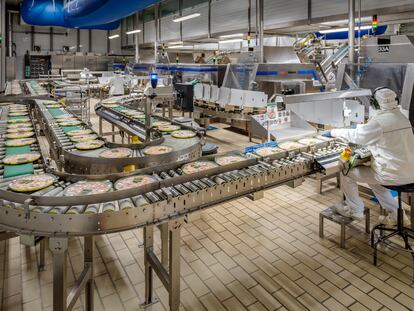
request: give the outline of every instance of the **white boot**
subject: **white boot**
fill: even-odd
[[[394,213],[390,213],[386,216],[381,215],[379,216],[379,220],[380,224],[390,227],[396,226],[398,221],[398,216],[396,212]],[[403,214],[403,223],[404,227],[409,227],[411,226],[411,222],[405,212]]]
[[[351,207],[344,202],[342,202],[335,205],[335,209],[337,213],[345,217],[352,218],[358,220],[360,220],[364,218],[364,211],[362,210],[356,210],[356,209]]]

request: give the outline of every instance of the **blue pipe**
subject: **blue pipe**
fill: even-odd
[[[327,40],[344,40],[348,39],[348,31],[341,31],[339,32],[327,33],[323,33],[317,32],[314,34],[318,37],[323,37]],[[381,35],[385,33],[387,29],[386,25],[378,27],[376,32],[374,33],[372,29],[367,29],[361,30],[360,34],[356,29],[355,32],[355,38],[358,38],[367,35]]]

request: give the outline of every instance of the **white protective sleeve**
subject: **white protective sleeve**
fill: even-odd
[[[374,120],[370,120],[367,124],[363,125],[357,125],[356,129],[333,129],[331,132],[332,136],[345,139],[348,142],[360,145],[369,145],[373,144],[379,140],[383,136],[383,131],[379,123]]]

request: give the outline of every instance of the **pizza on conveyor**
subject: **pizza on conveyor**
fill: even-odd
[[[25,111],[21,111],[19,112],[9,112],[8,116],[10,117],[23,116],[28,116],[29,114],[29,113]]]
[[[74,119],[70,119],[72,120],[67,120],[58,122],[59,125],[64,127],[67,126],[77,126],[82,124],[82,122],[78,120]]]
[[[13,191],[18,192],[32,192],[40,190],[46,188],[50,186],[54,183],[55,179],[56,178],[52,175],[46,174],[41,174],[37,175],[31,175],[23,177],[20,178],[13,181],[9,184],[9,188]]]
[[[287,142],[279,144],[279,148],[283,149],[284,150],[291,150],[298,149],[303,147],[305,146],[297,142]]]
[[[32,138],[23,138],[21,139],[17,139],[7,140],[5,144],[8,147],[18,147],[30,145],[34,144],[36,141],[36,139]]]
[[[169,153],[173,151],[173,148],[169,146],[160,145],[158,146],[152,146],[146,147],[143,151],[144,154],[149,156],[154,155],[159,155]]]
[[[300,140],[298,140],[298,143],[308,146],[311,145],[313,145],[323,142],[322,140],[315,138],[304,138]]]
[[[178,130],[180,131],[176,131],[171,134],[172,137],[180,139],[186,139],[195,137],[197,134],[195,132],[188,130]]]
[[[22,123],[14,124],[8,124],[7,127],[9,129],[17,129],[21,128],[32,127],[32,123],[26,122]]]
[[[64,196],[79,196],[99,194],[108,192],[112,190],[112,183],[108,181],[80,181],[67,187],[64,192]]]
[[[8,133],[6,136],[7,139],[17,139],[28,138],[33,136],[36,134],[32,131],[18,131],[20,132]]]
[[[115,183],[115,189],[118,190],[123,190],[140,187],[141,186],[155,182],[157,182],[155,178],[149,175],[138,175],[136,176],[132,176],[120,179]]]
[[[283,150],[279,148],[275,147],[264,147],[256,150],[255,153],[259,156],[264,157],[272,155],[278,153],[283,152]]]
[[[89,134],[91,135],[86,135],[74,136],[70,137],[70,140],[73,142],[81,142],[95,140],[99,137],[95,134]]]
[[[174,132],[180,130],[181,127],[177,125],[173,125],[171,124],[169,125],[160,126],[156,127],[162,132]]]
[[[167,126],[171,125],[171,123],[166,121],[157,121],[153,122],[153,125],[154,127]]]
[[[29,153],[25,154],[20,154],[7,156],[2,160],[3,164],[8,165],[17,165],[21,164],[30,163],[38,160],[41,156],[39,153]]]
[[[228,156],[219,156],[215,158],[215,162],[219,165],[222,166],[228,165],[234,163],[240,162],[245,160],[247,159],[243,157],[238,155],[230,155]]]
[[[9,128],[7,129],[7,133],[20,133],[29,132],[33,132],[33,128],[31,127],[22,127],[20,128]]]
[[[15,124],[20,123],[18,124],[30,122],[31,121],[30,118],[21,118],[17,119],[10,119],[6,121],[10,124]]]
[[[93,133],[93,131],[89,129],[80,129],[78,130],[73,130],[66,133],[69,136],[78,136],[87,135]]]
[[[98,140],[91,140],[89,141],[80,142],[76,144],[75,143],[75,148],[79,150],[92,150],[100,148],[105,144],[104,141]]]
[[[189,163],[182,166],[182,170],[184,174],[192,174],[218,167],[218,166],[219,165],[214,162],[210,161],[197,161],[195,162]]]
[[[109,149],[102,152],[100,155],[101,158],[126,158],[131,156],[132,152],[132,150],[127,148],[112,148],[114,149]]]

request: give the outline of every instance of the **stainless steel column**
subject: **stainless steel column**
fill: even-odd
[[[140,59],[139,50],[139,33],[136,33],[135,36],[135,63],[139,63],[139,57]],[[136,30],[138,29],[139,21],[139,17],[137,12],[135,15],[135,23],[134,30]]]
[[[4,90],[5,89],[6,77],[6,44],[5,40],[6,30],[6,17],[5,0],[0,0],[0,36],[2,37],[2,41],[0,44],[0,92]]]
[[[164,268],[168,268],[168,249],[169,243],[168,245],[169,239],[169,233],[168,228],[168,224],[167,222],[158,226],[160,232],[161,242],[161,262],[164,267]]]
[[[180,243],[181,227],[182,225],[180,221],[168,225],[170,226],[169,231],[169,306],[171,311],[178,311],[180,304]]]
[[[349,63],[355,63],[355,0],[348,0],[348,36],[349,56]]]
[[[67,311],[67,256],[68,238],[49,238],[49,247],[52,252],[53,256],[53,311]]]
[[[260,0],[258,1],[259,5],[259,8],[256,8],[256,10],[259,9],[259,26],[260,46],[260,62],[263,63],[264,63],[264,0]]]
[[[153,290],[153,270],[150,262],[149,255],[153,250],[153,224],[148,226],[144,227],[143,231],[144,233],[144,262],[145,270],[144,275],[145,273],[145,300],[144,305],[148,306],[154,303]]]
[[[94,278],[93,280],[94,273],[93,269],[94,247],[94,236],[88,236],[84,238],[84,269],[90,268],[90,276],[85,286],[85,311],[94,311]]]

